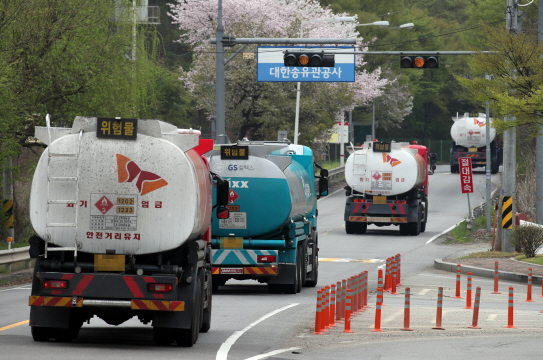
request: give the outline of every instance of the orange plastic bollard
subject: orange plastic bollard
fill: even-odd
[[[337,282],[336,291],[336,311],[335,318],[336,322],[341,322],[341,313],[342,293],[342,286],[340,281]]]
[[[463,309],[472,309],[471,304],[471,293],[472,285],[471,272],[468,272],[467,287],[467,288],[466,307]]]
[[[442,326],[442,312],[443,292],[443,287],[439,287],[438,290],[437,310],[436,317],[436,326],[431,329],[434,329],[445,330]]]
[[[402,286],[401,281],[401,254],[398,253],[396,256],[397,266],[397,287],[398,287]]]
[[[382,332],[381,327],[380,329],[381,317],[381,309],[383,294],[383,289],[378,287],[377,292],[376,304],[375,323],[375,328],[371,331],[376,332]]]
[[[336,285],[332,283],[330,293],[330,324],[329,322],[330,327],[337,327],[334,322],[335,321],[336,305]]]
[[[386,259],[385,278],[385,286],[383,290],[385,291],[389,291],[391,287],[391,279],[390,274],[391,274],[390,270],[391,264],[391,259],[390,257]]]
[[[460,281],[461,269],[461,265],[459,264],[457,264],[457,268],[456,283],[456,294],[455,298],[459,298],[459,299],[463,298],[460,296]]]
[[[495,265],[494,280],[494,292],[493,290],[492,294],[501,294],[498,290],[498,279],[499,271],[498,269],[499,265],[498,261],[495,261]],[[543,295],[542,296],[543,298]]]
[[[513,287],[509,287],[509,291],[508,310],[508,325],[504,327],[506,328],[515,328],[517,327],[513,326]]]
[[[400,330],[409,331],[414,331],[409,327],[410,323],[410,288],[405,288],[405,298],[404,319],[404,327]]]
[[[311,334],[322,335],[324,334],[321,331],[321,304],[322,290],[318,290],[317,293],[316,317],[315,320],[315,331]]]
[[[482,329],[478,326],[477,325],[478,321],[479,307],[480,301],[481,287],[477,287],[476,289],[476,293],[474,307],[473,315],[472,324],[471,326],[468,326],[468,328],[477,329]]]
[[[345,319],[345,327],[343,331],[342,332],[348,333],[352,333],[351,328],[351,289],[347,288],[346,302]]]
[[[325,294],[324,303],[325,301],[324,308],[324,314],[323,318],[324,322],[323,325],[323,329],[330,329],[330,286],[326,284],[325,289]]]
[[[392,285],[391,294],[394,295],[398,295],[397,291],[396,293],[397,271],[397,263],[398,262],[394,261],[392,263]]]
[[[532,299],[532,268],[529,268],[528,280],[527,295],[527,299],[524,301],[527,302],[534,302]]]

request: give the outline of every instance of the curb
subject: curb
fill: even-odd
[[[494,279],[494,269],[487,269],[471,266],[466,266],[461,264],[461,273],[464,274],[471,272],[473,276],[485,277]],[[528,275],[503,271],[498,271],[498,278],[504,280],[524,283],[528,283]],[[434,269],[457,273],[457,264],[453,263],[445,262],[441,259],[434,259]],[[543,276],[532,275],[532,283],[535,285],[542,285]]]
[[[14,282],[33,279],[32,278],[33,274],[33,268],[31,269],[26,269],[15,271],[9,274],[0,274],[0,280],[6,281],[10,283],[10,284]]]

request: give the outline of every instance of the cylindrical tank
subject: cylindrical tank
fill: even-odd
[[[184,151],[170,141],[159,137],[138,134],[136,140],[101,139],[96,137],[96,132],[83,132],[81,136],[77,134],[61,136],[43,152],[36,169],[31,187],[30,218],[35,231],[43,239],[61,247],[73,247],[76,240],[80,251],[94,253],[105,253],[114,250],[116,254],[143,254],[160,252],[176,248],[189,240],[200,238],[209,227],[211,221],[212,195],[208,168],[204,161],[194,150]]]
[[[365,142],[363,150],[358,150],[348,158],[345,164],[345,176],[347,184],[355,191],[372,195],[383,195],[390,196],[402,194],[410,190],[414,187],[423,184],[426,178],[427,168],[426,160],[418,153],[418,149],[405,147],[410,145],[407,143],[391,143],[391,152],[374,152],[372,146],[372,142]]]
[[[316,204],[313,179],[303,165],[287,154],[289,148],[287,144],[281,145],[273,144],[276,151],[262,150],[267,145],[249,145],[249,153],[248,160],[221,160],[220,155],[214,154],[208,155],[211,170],[230,182],[229,204],[234,211],[230,211],[230,219],[218,220],[215,215],[212,224],[212,236],[228,236],[232,233],[239,237],[249,237],[254,238],[273,233],[278,233],[289,220],[310,214]],[[313,165],[311,149],[303,147],[304,157],[308,157],[311,170]],[[283,151],[277,151],[277,147],[282,147]]]
[[[465,147],[481,147],[486,146],[487,141],[486,138],[486,117],[484,113],[474,114],[465,113],[463,117],[453,117],[454,123],[451,128],[451,136],[458,146],[459,145]],[[490,137],[489,142],[493,141],[497,131],[491,127],[490,130]],[[492,124],[492,118],[491,117],[488,124]],[[477,115],[475,116],[469,116],[471,115]]]

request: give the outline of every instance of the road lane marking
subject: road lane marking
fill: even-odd
[[[498,315],[496,314],[489,314],[487,320],[488,321],[495,321]]]
[[[0,332],[6,330],[22,325],[29,323],[29,320],[25,320],[14,324],[3,327],[0,328]]]
[[[436,235],[427,241],[426,244],[428,244],[432,242],[436,239],[450,231],[460,224],[462,222],[466,220],[462,220],[448,229],[437,235]]]
[[[433,289],[424,289],[420,291],[417,295],[422,296],[427,295],[425,294],[432,290]]]
[[[341,188],[332,193],[325,196],[326,197],[321,197],[321,198],[317,200],[317,202],[321,202],[321,201],[331,197],[333,195],[339,192],[344,190],[344,188]]]
[[[31,288],[31,287],[27,285],[23,285],[25,286],[14,287],[1,290],[0,291],[1,292],[17,290],[30,290]]]
[[[378,259],[361,259],[341,258],[319,258],[320,263],[321,262],[333,262],[340,263],[353,262],[374,263],[384,262],[386,260]]]
[[[404,314],[404,309],[402,309],[393,314],[383,320],[383,324],[387,323],[391,321]]]
[[[292,307],[299,305],[299,303],[294,303],[281,308],[280,308],[269,313],[247,326],[243,330],[234,332],[221,346],[218,351],[216,356],[216,360],[227,360],[227,356],[229,351],[231,347],[237,340],[240,337],[247,331],[256,325],[265,320],[277,314],[282,311],[286,310]]]
[[[293,348],[281,349],[277,350],[263,354],[248,358],[245,360],[257,360],[264,359],[268,357],[282,353],[288,351],[292,351],[301,349],[301,347],[291,347]]]

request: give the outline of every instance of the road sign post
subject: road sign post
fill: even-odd
[[[459,158],[459,168],[461,183],[461,189],[463,194],[466,193],[468,202],[468,224],[471,232],[473,231],[471,209],[469,195],[469,193],[473,193],[473,180],[472,171],[471,158],[465,157],[467,158]]]

